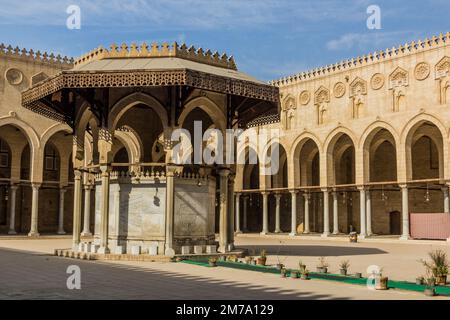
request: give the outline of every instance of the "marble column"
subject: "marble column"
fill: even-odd
[[[220,183],[219,181],[220,191],[220,196],[219,203],[220,207],[219,222],[219,252],[223,253],[227,252],[228,240],[228,224],[229,220],[228,216],[229,212],[228,207],[228,180],[230,172],[229,168],[223,168],[219,170],[219,175]]]
[[[65,188],[60,188],[59,193],[59,210],[58,225],[58,229],[57,234],[62,235],[67,233],[64,230],[64,201],[66,190]]]
[[[339,194],[336,190],[332,193],[333,197],[333,234],[335,235],[339,234],[339,221],[338,202],[338,198]]]
[[[31,220],[31,226],[30,231],[28,235],[30,237],[35,237],[39,236],[38,228],[39,198],[39,189],[41,185],[42,184],[36,183],[32,183],[32,199]]]
[[[363,239],[367,236],[366,227],[366,191],[364,187],[365,186],[359,186],[358,189],[360,193],[360,233],[359,237]]]
[[[17,185],[11,185],[10,188],[9,202],[10,204],[10,224],[8,234],[13,235],[17,234],[16,233],[15,228],[16,208],[16,195],[18,187]]]
[[[262,230],[261,235],[265,235],[269,233],[268,227],[269,223],[268,201],[269,192],[262,192],[263,200],[263,226]]]
[[[367,236],[371,236],[373,234],[372,229],[372,210],[371,197],[371,193],[368,189],[366,192],[366,220],[366,228]]]
[[[304,198],[304,225],[305,225],[303,233],[306,234],[310,233],[310,218],[309,205],[310,197],[309,193],[306,192],[303,194]]]
[[[84,208],[83,227],[82,236],[92,236],[92,234],[90,230],[90,220],[91,200],[91,194],[92,186],[90,185],[85,185],[84,188]]]
[[[240,223],[240,199],[241,195],[240,193],[236,193],[235,196],[235,230],[236,234],[238,234],[242,233]]]
[[[275,197],[276,202],[275,219],[275,233],[281,233],[280,222],[280,215],[281,199],[282,195],[278,193],[274,195]]]
[[[407,185],[400,185],[402,196],[402,236],[401,234],[400,240],[408,240],[410,239],[409,220],[409,204],[408,189]]]
[[[177,168],[174,166],[167,166],[166,171],[166,196],[165,219],[165,256],[174,256],[175,252],[173,247],[174,237],[174,195],[175,189],[174,180],[174,176]]]
[[[80,240],[81,227],[82,205],[82,174],[80,170],[74,169],[74,189],[73,198],[74,202],[73,209],[73,235],[72,247],[74,251],[77,251],[79,246]]]
[[[323,232],[322,237],[328,237],[330,234],[330,230],[329,211],[329,192],[327,188],[323,188],[325,189],[322,189],[323,195]]]
[[[298,191],[294,190],[292,190],[291,192],[290,190],[291,196],[291,231],[289,235],[292,236],[296,236],[297,234],[297,195]]]
[[[228,237],[227,250],[231,251],[234,250],[234,246],[235,224],[235,206],[234,185],[234,181],[235,175],[230,173],[228,180],[228,233]]]
[[[100,214],[101,218],[100,225],[100,247],[98,252],[101,254],[108,254],[110,251],[108,246],[109,228],[109,209],[110,187],[110,167],[105,165],[100,166],[101,172],[101,183],[100,206]],[[80,193],[81,191],[81,184],[80,186]],[[81,201],[80,203],[80,210],[81,208]]]
[[[248,200],[249,198],[246,194],[243,198],[243,232],[248,232],[248,219],[247,215],[248,209]]]
[[[446,186],[442,187],[442,188],[444,199],[444,213],[450,213],[450,206],[449,191],[449,187],[447,186]]]

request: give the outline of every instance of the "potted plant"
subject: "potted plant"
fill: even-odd
[[[295,270],[291,270],[290,274],[291,276],[291,278],[295,279],[299,278],[299,271]]]
[[[347,274],[348,269],[350,265],[349,260],[345,260],[340,263],[340,274],[346,276]]]
[[[354,277],[357,278],[362,278],[362,273],[358,272],[355,272]]]
[[[235,255],[232,255],[228,256],[227,260],[230,262],[237,262],[238,260],[237,256]]]
[[[253,260],[253,257],[251,256],[246,256],[245,259],[246,264],[251,264]]]
[[[416,278],[416,285],[423,285],[424,283],[424,277],[422,276],[420,276]]]
[[[280,274],[282,278],[286,278],[287,273],[287,269],[286,268],[282,268],[281,267]]]
[[[378,290],[387,290],[388,288],[388,277],[384,277],[382,273],[382,269],[380,269],[380,270],[375,276],[375,289]]]
[[[285,267],[284,264],[280,263],[277,263],[276,265],[276,269],[281,271]]]
[[[302,270],[306,269],[306,266],[300,259],[299,264],[299,269],[301,273],[302,271]]]
[[[304,280],[309,280],[309,272],[307,268],[306,270],[306,266],[301,272],[301,279]]]
[[[436,283],[436,279],[432,277],[428,277],[426,281],[426,286],[424,292],[425,295],[430,297],[434,297],[436,294],[436,286],[435,288]]]
[[[319,263],[317,267],[317,272],[322,273],[327,273],[329,265],[326,261],[324,257],[320,257],[319,259]]]
[[[436,250],[428,253],[431,260],[429,263],[429,261],[421,260],[422,263],[425,267],[428,273],[432,275],[438,285],[446,285],[447,281],[447,277],[449,270],[449,263],[445,252],[441,250]]]
[[[264,266],[266,265],[267,257],[266,250],[262,250],[260,255],[261,256],[257,258],[257,264],[260,265]]]
[[[219,260],[215,257],[211,257],[208,259],[208,263],[210,267],[216,267],[217,265],[217,261]]]

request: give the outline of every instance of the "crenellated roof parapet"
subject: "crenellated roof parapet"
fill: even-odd
[[[404,56],[415,53],[445,46],[450,43],[450,31],[445,34],[441,34],[438,36],[434,36],[430,39],[420,40],[409,43],[381,51],[376,52],[339,62],[334,64],[321,67],[289,76],[276,80],[270,81],[269,84],[277,86],[282,86],[294,84],[299,82],[333,74],[339,72],[384,61]]]
[[[0,47],[0,56],[11,58],[15,58],[22,59],[45,64],[59,65],[66,68],[71,68],[74,62],[73,58],[69,58],[66,56],[62,57],[60,54],[56,55],[54,53],[50,53],[50,54],[46,52],[42,53],[39,50],[35,52],[33,49],[29,49],[16,47],[14,48],[10,45],[7,46],[1,42]]]
[[[156,43],[152,43],[149,47],[145,42],[139,46],[135,43],[134,43],[129,46],[125,43],[120,46],[113,44],[111,45],[110,50],[100,47],[75,60],[75,67],[80,66],[95,60],[125,58],[148,58],[175,57],[214,66],[235,70],[237,69],[233,56],[228,57],[226,53],[220,54],[216,51],[214,52],[200,48],[197,49],[193,46],[188,47],[184,44],[180,45],[176,42],[170,45],[169,43],[165,42],[160,45]]]

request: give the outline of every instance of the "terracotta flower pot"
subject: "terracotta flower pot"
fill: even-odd
[[[346,276],[347,274],[347,269],[340,269],[340,274]]]
[[[257,259],[257,264],[260,265],[265,266],[266,264],[266,258],[260,257],[258,258]]]
[[[362,278],[362,273],[358,272],[357,271],[354,275],[355,278]]]
[[[380,278],[376,280],[375,289],[378,290],[387,290],[388,288],[388,278],[386,277],[380,277]]]
[[[437,285],[441,285],[443,286],[447,284],[447,275],[442,275],[444,276],[438,276],[436,277],[436,281]]]

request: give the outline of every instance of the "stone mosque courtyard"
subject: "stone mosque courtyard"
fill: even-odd
[[[2,271],[0,275],[0,299],[201,299],[241,299],[245,300],[266,299],[272,300],[287,299],[372,299],[393,300],[430,299],[421,293],[392,289],[385,291],[370,290],[364,286],[315,279],[308,281],[289,279],[282,279],[279,275],[219,267],[209,268],[183,263],[120,261],[87,261],[53,256],[54,248],[70,248],[72,238],[64,236],[44,236],[40,239],[26,239],[20,236],[13,238],[0,237],[0,263]],[[291,239],[286,235],[273,235],[263,236],[252,234],[247,234],[236,237],[236,247],[248,249],[250,254],[257,256],[262,249],[266,249],[268,253],[268,264],[284,263],[288,268],[298,268],[299,259],[311,270],[315,270],[319,257],[323,256],[330,265],[329,272],[338,274],[339,264],[342,260],[350,260],[349,273],[360,272],[365,276],[367,267],[373,264],[383,268],[383,274],[394,280],[405,280],[414,282],[415,278],[425,273],[419,259],[426,259],[429,251],[440,249],[450,254],[450,248],[447,243],[436,241],[417,241],[405,243],[395,239],[387,238],[367,239],[354,243],[349,243],[347,237],[336,237],[325,239],[311,235]],[[81,270],[81,290],[67,290],[66,281],[69,276],[66,272],[69,265],[78,265]],[[431,299],[447,299],[449,297],[440,296]]]

